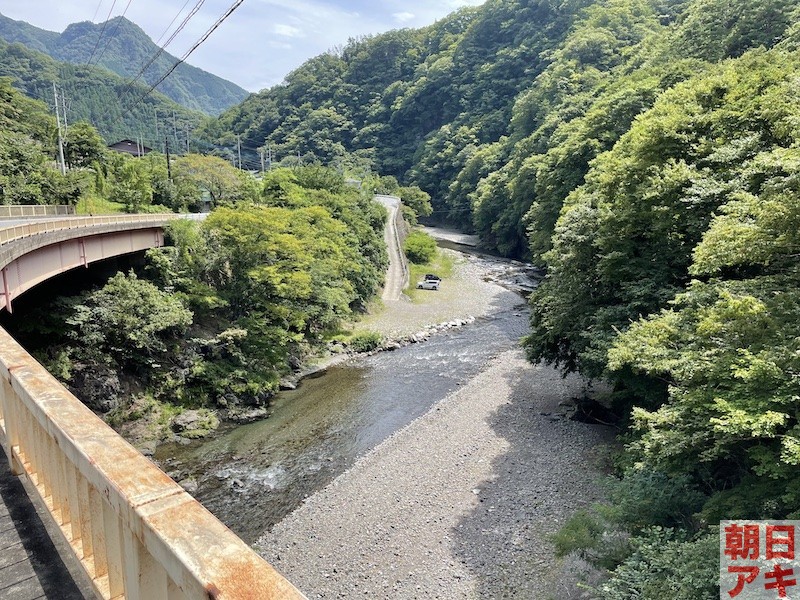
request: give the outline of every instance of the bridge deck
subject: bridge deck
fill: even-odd
[[[88,580],[75,559],[69,570],[64,563],[34,505],[29,498],[21,481],[10,473],[5,454],[0,449],[0,600],[23,600],[46,599],[81,600],[94,598]],[[72,554],[62,553],[69,560]]]

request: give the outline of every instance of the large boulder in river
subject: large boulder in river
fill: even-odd
[[[106,413],[118,408],[122,405],[124,398],[122,386],[117,372],[109,366],[95,363],[74,363],[69,386],[70,391],[92,410],[102,413]]]
[[[193,439],[205,437],[211,433],[219,427],[219,420],[215,412],[208,409],[185,410],[172,419],[171,428],[177,435],[184,438]]]

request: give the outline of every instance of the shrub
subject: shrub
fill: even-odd
[[[379,347],[383,340],[381,334],[371,331],[357,333],[351,338],[350,347],[356,352],[369,352]]]
[[[436,251],[436,241],[429,235],[422,232],[413,232],[407,238],[404,245],[405,254],[412,263],[423,264],[430,262],[434,258]]]
[[[134,272],[128,274],[116,273],[103,288],[84,295],[71,302],[72,314],[64,320],[72,327],[71,336],[85,348],[99,351],[111,356],[120,363],[129,362],[136,364],[147,363],[156,356],[162,355],[168,351],[167,341],[181,335],[192,322],[193,315],[178,298],[160,290],[150,282],[138,278]]]
[[[610,579],[598,589],[601,600],[627,600],[631,598],[645,598],[649,600],[711,600],[719,597],[719,541],[717,532],[710,530],[691,540],[683,539],[681,532],[656,527],[645,531],[641,537],[632,540],[634,551],[611,575]]]
[[[604,516],[606,506],[598,505],[593,508],[598,512],[593,512],[586,510],[580,510],[573,514],[551,539],[555,547],[557,557],[572,555],[587,561],[595,567],[606,570],[614,568],[630,555],[629,535],[610,524]]]
[[[667,527],[692,528],[692,517],[701,509],[706,499],[686,475],[671,476],[659,471],[644,469],[627,469],[622,479],[614,482],[610,491],[610,500],[613,507],[611,518],[633,533],[651,525],[659,525]]]
[[[556,552],[556,556],[562,557],[574,552],[580,552],[597,546],[604,530],[604,526],[596,517],[586,510],[580,510],[570,517],[567,521],[552,538]]]

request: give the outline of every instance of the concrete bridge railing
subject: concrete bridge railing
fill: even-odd
[[[0,219],[5,218],[35,217],[54,216],[66,216],[76,214],[75,206],[69,205],[2,205],[0,208]]]
[[[140,223],[144,225],[163,225],[166,221],[181,217],[181,215],[173,214],[130,214],[128,215],[115,215],[65,218],[61,219],[51,219],[10,226],[4,226],[0,220],[0,247],[4,246],[9,243],[33,236],[39,236],[44,233],[60,231],[67,231],[81,229],[86,230],[90,235],[110,226],[122,226],[122,228]]]
[[[98,598],[135,600],[254,599],[304,599],[300,592],[168,476],[123,439],[57,381],[4,331],[0,328],[0,440],[15,474],[27,476],[93,583]],[[16,231],[16,239],[32,234],[30,228]]]

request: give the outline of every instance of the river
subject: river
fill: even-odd
[[[521,295],[519,301],[468,326],[439,333],[423,343],[410,345],[398,350],[356,358],[303,381],[296,390],[282,392],[274,398],[269,418],[252,424],[223,427],[213,438],[185,445],[167,444],[160,446],[154,457],[174,479],[188,484],[195,497],[249,544],[302,503],[303,499],[329,483],[373,447],[429,410],[431,406],[478,373],[491,357],[518,344],[528,327],[526,304]],[[476,258],[486,278],[508,277],[510,263],[490,257]],[[526,276],[513,269],[512,283]]]

